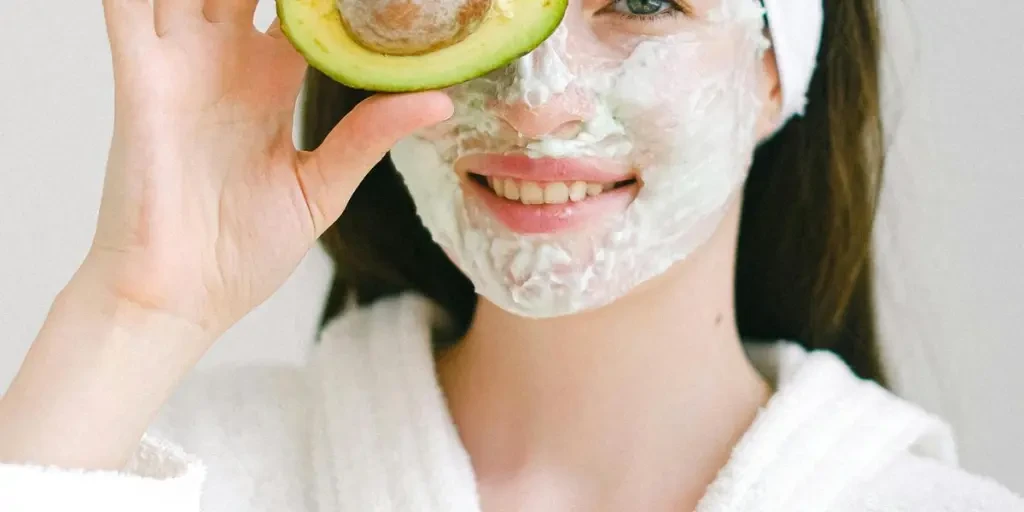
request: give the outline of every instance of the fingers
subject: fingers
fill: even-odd
[[[252,23],[254,18],[258,0],[206,0],[203,9],[203,13],[208,20],[212,22],[225,22]]]
[[[154,5],[153,8],[156,31],[157,35],[163,35],[168,33],[172,29],[177,26],[190,23],[194,23],[202,20],[203,12],[203,0],[153,0]]]
[[[453,107],[449,98],[441,92],[427,92],[404,95],[375,96],[361,103],[334,128],[323,144],[300,165],[299,174],[313,220],[317,236],[323,233],[341,214],[358,185],[373,166],[380,161],[391,147],[400,139],[420,129],[443,121],[452,115]]]
[[[153,19],[153,11],[148,0],[103,0],[103,6],[109,41],[116,58],[123,52],[138,47],[144,40],[155,38]]]

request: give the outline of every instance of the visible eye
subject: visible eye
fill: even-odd
[[[628,17],[657,17],[663,15],[684,14],[687,10],[674,0],[616,0],[606,9]]]

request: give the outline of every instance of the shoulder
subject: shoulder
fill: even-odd
[[[807,351],[791,343],[751,347],[748,351],[754,364],[776,383],[777,392],[742,441],[728,467],[731,478],[718,489],[722,494],[738,494],[741,506],[730,510],[753,510],[761,502],[786,503],[786,510],[845,512],[1024,512],[1024,501],[992,480],[965,472],[957,466],[956,443],[952,428],[942,419],[870,381],[860,379],[834,354],[824,351]]]
[[[203,495],[204,510],[278,510],[293,507],[304,499],[303,481],[308,471],[310,452],[307,446],[310,404],[306,372],[302,367],[266,365],[210,368],[191,374],[161,410],[149,431],[154,437],[171,441],[185,452],[201,461],[206,468],[205,491]]]
[[[155,438],[168,440],[204,463],[207,470],[203,510],[292,510],[307,499],[310,487],[321,475],[315,474],[330,443],[324,436],[346,424],[359,431],[373,418],[384,420],[376,410],[364,411],[361,407],[381,406],[393,400],[394,389],[380,382],[380,377],[401,370],[403,384],[413,375],[431,375],[430,329],[438,320],[439,310],[429,301],[414,295],[404,295],[346,311],[324,327],[306,365],[253,365],[217,367],[194,372],[182,383],[160,412],[150,431]],[[386,422],[375,425],[378,435],[393,424]],[[408,392],[430,387],[423,384]]]
[[[422,350],[430,346],[408,340],[429,339],[429,327],[437,311],[431,302],[409,295],[381,301],[370,306],[353,308],[326,325],[306,365],[268,364],[224,365],[195,371],[182,383],[161,410],[151,429],[155,434],[180,444],[188,451],[219,456],[228,451],[258,452],[264,457],[280,450],[296,451],[287,446],[290,442],[302,442],[313,415],[323,408],[324,392],[334,395],[343,391],[333,387],[333,380],[338,377],[355,378],[377,357],[386,359],[381,365],[396,365],[394,352],[402,350],[416,352],[415,362],[423,362]],[[352,382],[363,393],[367,382]]]
[[[967,472],[953,465],[929,458],[903,453],[862,485],[854,487],[846,496],[837,512],[995,512],[1024,512],[1024,499],[1009,490],[992,479]]]
[[[297,412],[304,408],[308,395],[306,369],[297,366],[268,364],[223,366],[197,370],[184,380],[161,410],[153,426],[156,431],[169,434],[177,440],[227,436],[242,436],[254,430],[288,428],[283,422],[295,421]]]

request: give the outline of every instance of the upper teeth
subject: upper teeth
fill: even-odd
[[[520,181],[503,178],[487,177],[488,184],[497,195],[515,201],[519,201],[526,205],[549,204],[562,204],[570,201],[575,202],[581,201],[588,197],[596,196],[614,187],[613,183],[590,183],[582,181],[568,182],[546,182]]]

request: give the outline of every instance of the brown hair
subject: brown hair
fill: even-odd
[[[810,348],[831,350],[843,357],[858,375],[885,383],[876,336],[873,302],[871,238],[884,157],[879,84],[880,36],[876,0],[825,0],[825,28],[818,68],[811,84],[805,116],[790,121],[777,135],[758,148],[745,190],[737,259],[736,294],[738,327],[743,337],[768,340],[788,339]],[[336,263],[335,282],[324,313],[324,322],[339,312],[351,296],[361,305],[410,289],[432,299],[450,313],[458,327],[468,328],[477,301],[472,285],[439,248],[419,220],[400,176],[386,159],[375,167],[358,189],[340,220],[321,239]],[[313,70],[308,79],[304,127],[304,147],[309,150],[318,146],[340,119],[369,94],[344,87]]]

